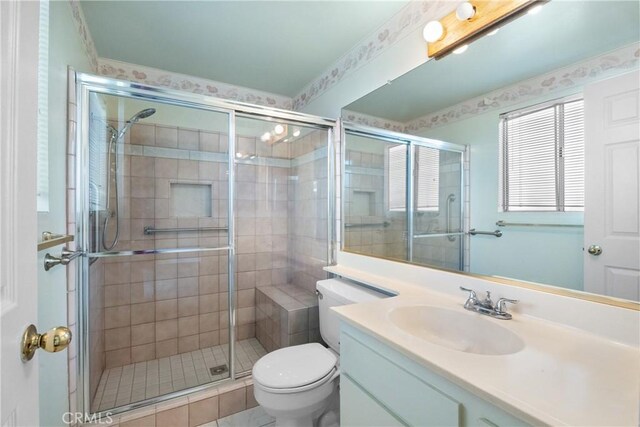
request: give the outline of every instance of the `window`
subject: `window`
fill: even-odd
[[[48,125],[48,94],[49,50],[49,1],[41,1],[40,6],[39,29],[39,51],[38,74],[38,111],[37,134],[37,212],[49,212],[49,149],[48,145],[49,141],[48,136],[49,132]]]
[[[439,150],[432,148],[416,146],[416,207],[417,211],[426,212],[424,211],[437,212],[439,208],[439,197],[440,155]]]
[[[389,211],[405,211],[406,207],[406,182],[407,146],[403,145],[399,145],[388,148],[388,192]]]
[[[567,98],[500,115],[500,210],[505,212],[510,211],[580,211],[584,209],[584,103],[582,99]]]
[[[439,208],[439,177],[440,155],[439,150],[420,146],[416,146],[415,165],[415,191],[415,210],[423,212],[429,211],[437,212]],[[388,148],[388,202],[390,211],[406,211],[406,165],[407,147],[403,145]]]

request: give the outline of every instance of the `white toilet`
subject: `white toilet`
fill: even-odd
[[[337,407],[339,400],[338,392],[339,376],[339,320],[337,315],[329,309],[330,307],[368,301],[382,298],[383,294],[337,279],[318,281],[316,287],[319,293],[319,310],[320,332],[324,340],[331,348],[326,348],[317,342],[279,349],[264,356],[255,363],[253,370],[254,393],[256,400],[268,414],[276,418],[276,426],[294,426],[298,427],[317,426],[321,417],[323,426],[334,424],[338,425]]]

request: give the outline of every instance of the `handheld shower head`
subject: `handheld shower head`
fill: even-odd
[[[141,119],[149,117],[155,113],[157,109],[151,108],[147,108],[149,109],[144,109],[133,115],[130,119],[126,121],[125,125],[122,129],[117,136],[116,140],[118,140],[124,136],[128,132],[132,125],[136,123]]]
[[[118,142],[130,129],[135,123],[154,114],[157,111],[153,108],[148,108],[140,111],[130,118],[119,132],[108,124],[108,128],[111,132],[111,138],[109,141],[108,153],[109,159],[108,161],[110,166],[107,169],[107,204],[106,206],[107,214],[104,220],[102,231],[102,246],[108,251],[113,249],[118,242],[119,236],[119,192],[117,175],[118,171],[118,158],[114,152],[114,147]],[[112,214],[110,207],[111,192],[112,172],[116,178],[114,183],[115,189],[115,211],[114,213],[116,222],[115,235],[109,244],[106,240],[110,218]],[[116,160],[112,162],[112,157]]]
[[[136,122],[140,119],[143,119],[148,117],[152,115],[157,111],[153,108],[150,108],[142,110],[133,116],[129,121],[133,121]]]

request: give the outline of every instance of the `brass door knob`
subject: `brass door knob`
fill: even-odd
[[[602,252],[602,248],[600,246],[596,245],[590,245],[588,249],[588,253],[595,256],[599,256]]]
[[[32,324],[27,327],[23,335],[21,345],[21,358],[24,363],[32,359],[37,349],[40,348],[48,352],[56,352],[64,350],[68,346],[72,339],[71,331],[66,327],[62,326],[56,327],[43,334],[38,334],[36,327]]]

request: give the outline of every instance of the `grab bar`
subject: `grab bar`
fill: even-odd
[[[475,228],[469,230],[468,234],[472,236],[479,235],[490,235],[494,236],[498,238],[502,236],[503,235],[502,231],[498,230],[492,231],[493,232],[485,231],[478,231],[477,232]]]
[[[184,232],[189,232],[212,231],[228,231],[228,227],[202,227],[180,228],[175,228],[157,229],[153,227],[149,226],[144,226],[144,234],[147,235],[158,233]]]
[[[369,223],[353,224],[349,223],[345,224],[345,228],[367,227],[369,227],[380,226],[387,227],[392,224],[388,221],[385,221],[381,223]]]
[[[447,196],[446,205],[446,233],[451,233],[451,205],[455,200],[456,199],[455,194],[452,193]],[[456,240],[456,237],[452,235],[448,235],[448,240],[452,242]]]
[[[585,226],[581,224],[555,224],[551,223],[547,224],[539,223],[518,223],[506,222],[502,220],[496,221],[496,225],[501,227],[510,226],[536,227],[567,227],[582,228]]]

